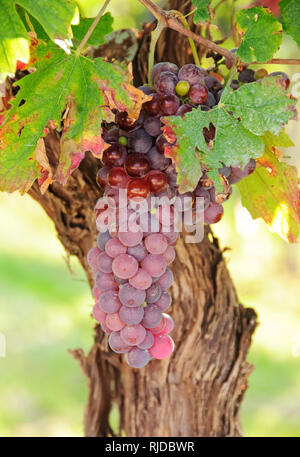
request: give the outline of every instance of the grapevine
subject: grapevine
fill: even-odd
[[[174,342],[169,334],[174,326],[172,318],[166,312],[170,307],[172,301],[168,290],[174,280],[170,267],[175,258],[174,247],[178,238],[177,221],[184,212],[191,211],[191,224],[203,223],[214,224],[223,217],[223,204],[232,194],[232,185],[253,173],[257,164],[253,158],[243,167],[221,164],[218,170],[223,186],[222,191],[217,191],[213,182],[207,174],[207,169],[203,166],[200,179],[192,192],[181,193],[178,188],[176,166],[167,155],[176,145],[176,138],[165,124],[169,115],[185,118],[186,113],[199,109],[206,112],[218,105],[225,87],[215,75],[210,75],[205,69],[190,63],[179,69],[174,63],[160,62],[153,66],[151,73],[152,84],[139,87],[151,99],[143,104],[139,118],[134,123],[125,111],[115,111],[115,122],[103,125],[104,139],[108,146],[102,156],[102,166],[97,173],[97,181],[105,196],[99,199],[95,208],[98,233],[97,245],[88,252],[88,261],[95,279],[93,291],[95,301],[93,316],[109,336],[109,345],[114,352],[125,355],[125,360],[133,368],[142,368],[152,359],[165,359],[174,351]],[[229,82],[232,90],[265,77],[277,76],[286,90],[290,84],[286,74],[280,72],[274,75],[265,72],[242,69],[237,78]],[[212,122],[208,128],[204,127],[202,133],[208,146],[214,139],[216,130]],[[117,216],[111,223],[110,217],[115,209]],[[200,209],[196,204],[197,199],[201,200]]]

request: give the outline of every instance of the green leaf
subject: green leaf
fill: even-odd
[[[210,15],[208,7],[210,3],[210,0],[192,0],[193,5],[196,9],[193,19],[194,23],[202,23],[206,22],[210,19]]]
[[[300,199],[299,180],[296,167],[287,164],[279,161],[272,149],[276,146],[283,143],[287,145],[286,134],[277,137],[273,136],[273,146],[270,145],[271,134],[265,134],[264,139],[266,144],[265,153],[262,158],[258,160],[258,167],[251,175],[237,184],[241,194],[243,206],[247,208],[254,219],[261,218],[267,223],[272,231],[277,233],[285,240],[294,243],[299,235],[300,221]]]
[[[94,30],[87,43],[91,45],[99,46],[105,42],[105,36],[113,31],[113,27],[112,26],[113,22],[113,18],[109,12],[101,16],[100,20]],[[88,31],[94,20],[95,19],[89,18],[91,19],[81,19],[79,24],[72,27],[74,38],[80,43]]]
[[[179,192],[186,192],[194,189],[201,175],[201,166],[208,168],[208,175],[214,183],[217,191],[222,190],[222,185],[219,177],[218,168],[222,167],[222,162],[227,166],[245,166],[250,159],[258,157],[263,153],[263,142],[259,137],[246,130],[242,123],[229,114],[222,107],[217,107],[207,112],[201,111],[201,107],[197,109],[185,114],[185,119],[182,119],[177,116],[167,117],[164,121],[168,128],[173,131],[177,140],[177,145],[169,153],[175,162],[178,173]],[[206,143],[203,134],[203,128],[207,128],[211,123],[216,127],[215,137],[209,146]],[[165,130],[165,133],[170,136],[169,132]],[[194,152],[197,147],[198,154]]]
[[[50,2],[47,0],[19,0],[15,1],[9,0],[0,0],[0,78],[3,82],[7,75],[12,75],[15,73],[17,60],[27,63],[29,59],[29,47],[30,41],[25,27],[16,10],[16,3],[24,8],[34,17],[38,20],[51,39],[67,50],[71,44],[70,40],[72,36],[70,27],[76,12],[76,3],[72,0],[53,0]]]
[[[240,118],[244,126],[253,133],[257,135],[263,135],[266,130],[278,135],[282,128],[294,114],[291,108],[297,101],[286,97],[285,91],[278,82],[278,78],[274,77],[267,77],[258,82],[243,85],[237,90],[230,93],[225,93],[221,100],[227,110],[232,111],[235,117]]]
[[[282,0],[279,4],[280,9],[282,17],[282,22],[283,30],[293,38],[296,42],[299,48],[300,46],[300,4],[298,0]]]
[[[117,67],[99,58],[92,60],[74,52],[69,56],[57,47],[44,45],[37,48],[37,71],[26,76],[17,82],[21,88],[13,102],[5,124],[0,129],[0,190],[13,191],[18,189],[22,192],[26,192],[30,187],[36,178],[41,178],[41,170],[36,160],[35,153],[38,140],[45,133],[45,129],[50,121],[52,126],[60,126],[62,113],[64,110],[61,144],[61,154],[55,178],[64,184],[73,170],[77,168],[84,157],[85,151],[90,150],[95,156],[100,157],[105,145],[101,137],[101,123],[104,119],[110,121],[114,118],[108,107],[128,111],[133,118],[137,118],[144,94],[127,83],[128,77]],[[26,100],[20,107],[21,100]]]
[[[254,62],[252,61],[263,62],[272,58],[274,54],[282,43],[282,29],[281,25],[273,15],[268,13],[263,7],[256,7],[248,9],[243,9],[237,13],[237,24],[243,34],[241,44],[236,52],[243,62]]]

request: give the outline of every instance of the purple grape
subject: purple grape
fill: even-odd
[[[118,292],[112,290],[108,290],[101,295],[98,303],[101,309],[106,313],[113,313],[118,312],[121,307],[121,303],[119,299]]]
[[[146,335],[143,341],[138,346],[138,348],[143,350],[148,349],[152,346],[154,342],[154,338],[153,334],[149,331],[147,329],[146,334]]]
[[[143,129],[139,129],[132,132],[130,132],[128,139],[128,145],[130,149],[134,150],[134,152],[138,152],[144,154],[146,153],[151,149],[152,145],[152,139],[150,135],[144,130]]]
[[[162,72],[156,79],[154,84],[157,94],[161,96],[169,94],[175,94],[175,90],[178,80],[177,76],[173,73],[168,71],[164,72]]]
[[[146,290],[146,302],[149,304],[155,303],[161,297],[162,291],[160,286],[158,282],[154,283]]]
[[[250,83],[255,81],[255,76],[254,78],[255,72],[255,71],[251,69],[244,69],[239,73],[238,80],[243,83]]]
[[[188,64],[186,65],[185,65],[179,70],[178,75],[178,79],[186,81],[192,86],[195,84],[202,84],[203,86],[204,79],[207,75],[207,73],[205,69],[197,67],[196,65],[192,64]]]
[[[149,361],[151,357],[149,351],[140,349],[137,347],[135,347],[125,354],[125,359],[129,366],[133,368],[141,368],[145,366]]]
[[[167,310],[170,306],[172,301],[171,295],[167,292],[163,292],[160,298],[156,301],[155,305],[159,307],[159,309],[163,312]]]
[[[143,326],[147,329],[156,327],[161,322],[162,318],[162,313],[160,307],[155,304],[148,304],[146,308],[144,310],[144,316],[142,322],[141,322]]]
[[[145,85],[143,86],[139,86],[138,89],[142,91],[145,95],[151,95],[153,93],[153,89],[149,86]]]
[[[137,307],[142,305],[146,298],[146,292],[143,290],[139,290],[135,288],[128,283],[127,283],[123,285],[122,285],[119,290],[119,298],[122,304],[127,307]]]
[[[176,95],[172,94],[169,94],[162,97],[161,98],[160,102],[160,106],[162,114],[167,116],[172,115],[176,113],[180,106],[180,100]]]
[[[176,75],[178,74],[178,70],[179,70],[176,64],[168,62],[161,62],[154,65],[151,71],[151,78],[153,82],[153,84],[158,77],[159,77],[162,72],[170,72],[175,74]]]
[[[144,316],[144,308],[140,306],[136,307],[132,307],[122,306],[119,311],[120,319],[127,325],[134,325],[139,324],[142,320]]]
[[[124,343],[124,342],[120,336],[120,332],[112,332],[109,337],[108,341],[109,345],[113,351],[119,354],[125,353],[129,351],[131,348],[132,347],[128,345]]]
[[[158,151],[156,147],[152,147],[154,148],[151,148],[147,155],[147,158],[150,164],[151,169],[163,171],[171,164],[171,159],[167,158],[162,154]]]
[[[102,250],[103,251],[105,250],[105,246],[107,241],[111,239],[111,237],[108,230],[104,232],[100,232],[97,237],[97,242],[98,248]]]
[[[150,136],[155,137],[159,136],[161,133],[161,123],[160,118],[152,116],[149,116],[144,122],[143,126],[145,130]]]

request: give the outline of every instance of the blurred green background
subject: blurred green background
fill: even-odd
[[[17,194],[8,195],[1,193],[0,201],[0,332],[6,336],[7,348],[6,358],[0,358],[0,436],[83,436],[82,415],[87,396],[86,382],[77,364],[66,351],[70,348],[82,348],[87,352],[92,345],[93,321],[90,316],[92,301],[85,275],[76,259],[72,258],[69,265],[62,247],[56,237],[54,226],[38,205],[27,196],[21,197]],[[258,311],[260,325],[257,329],[248,360],[255,365],[255,370],[250,377],[250,386],[246,393],[241,413],[242,428],[245,436],[300,436],[300,249],[298,244],[289,246],[276,235],[271,234],[263,221],[253,221],[245,209],[241,207],[237,188],[234,195],[225,207],[225,215],[222,221],[213,227],[223,247],[229,247],[225,255],[242,303]],[[112,0],[110,9],[116,16],[115,27],[137,27],[150,17],[136,0],[121,2]],[[300,145],[299,127],[292,121],[288,130],[296,146],[288,150],[292,163],[300,165],[296,155]],[[286,38],[278,56],[296,57],[300,54],[292,41]],[[222,32],[229,11],[224,7],[220,12],[219,26]],[[297,69],[289,67],[280,67],[291,76]],[[102,1],[80,2],[94,4],[96,9]],[[237,8],[250,2],[237,1]],[[266,67],[270,71],[276,71],[274,67]],[[228,41],[229,48],[234,46]]]

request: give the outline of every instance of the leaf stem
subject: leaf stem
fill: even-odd
[[[111,0],[105,0],[105,2],[97,15],[94,20],[86,34],[77,48],[77,50],[75,51],[79,52],[84,48],[87,42],[94,30],[98,23],[100,19],[104,13],[110,1]]]
[[[162,31],[165,27],[165,25],[163,21],[159,20],[155,29],[155,30],[152,31],[151,36],[151,40],[149,52],[148,57],[148,84],[152,87],[151,71],[153,67],[154,64],[155,50],[157,42]]]
[[[195,64],[197,65],[195,66],[201,67],[200,61],[199,58],[195,44],[194,40],[192,38],[188,37],[188,39],[192,52]],[[186,29],[190,31],[190,27],[186,18],[183,14],[178,11],[170,11],[170,13],[174,13],[174,16],[178,18],[185,28]]]

